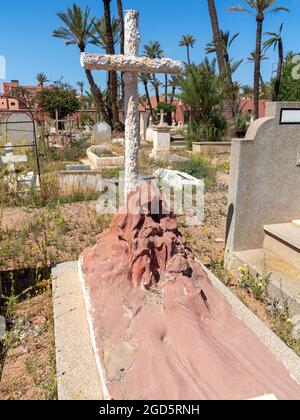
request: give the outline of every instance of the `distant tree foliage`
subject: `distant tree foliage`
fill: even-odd
[[[285,62],[283,66],[281,78],[280,88],[277,101],[300,101],[300,80],[295,78],[294,77],[293,71],[297,64],[291,60],[294,57],[287,57]],[[272,79],[272,84],[273,90],[275,87],[276,79]],[[299,53],[294,55],[300,55]]]
[[[77,93],[75,89],[67,83],[59,82],[54,82],[50,87],[46,87],[42,90],[36,95],[35,100],[39,108],[50,113],[51,118],[55,118],[56,110],[58,111],[59,118],[64,120],[64,118],[80,109],[80,103],[77,97]]]

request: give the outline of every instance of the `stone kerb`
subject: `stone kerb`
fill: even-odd
[[[115,156],[109,157],[101,157],[97,156],[97,153],[100,153],[106,150],[107,150],[107,146],[103,145],[101,146],[91,146],[87,151],[87,155],[89,160],[92,164],[95,169],[101,169],[117,167],[124,167],[125,163],[125,159],[123,156],[119,156],[113,152],[110,152]]]

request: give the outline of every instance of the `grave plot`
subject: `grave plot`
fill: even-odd
[[[162,198],[156,189],[138,184],[138,149],[139,143],[137,109],[137,72],[177,72],[181,66],[167,59],[150,61],[137,57],[139,44],[138,15],[136,11],[127,11],[125,15],[126,39],[126,56],[103,56],[84,54],[81,62],[88,69],[111,69],[125,71],[126,111],[126,150],[125,159],[127,204],[115,217],[109,229],[99,236],[95,246],[84,251],[80,259],[79,274],[73,281],[81,279],[86,312],[90,329],[89,353],[95,353],[94,364],[97,368],[103,397],[117,399],[251,399],[255,398],[298,399],[300,394],[299,359],[281,343],[276,349],[261,337],[270,336],[267,329],[255,334],[230,306],[230,298],[224,299],[216,282],[212,281],[188,248],[177,226],[176,217],[165,212]],[[71,399],[73,370],[70,366],[61,382],[60,398]],[[64,340],[57,350],[58,366],[68,366],[68,359],[61,348],[69,348]],[[56,334],[64,339],[62,319],[56,311]],[[82,360],[76,352],[73,360]],[[160,210],[153,213],[153,207]]]

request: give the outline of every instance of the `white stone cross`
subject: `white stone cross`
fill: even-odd
[[[134,10],[129,10],[125,12],[125,55],[104,55],[84,53],[81,54],[81,66],[90,70],[111,70],[124,72],[125,104],[125,198],[128,192],[132,191],[135,186],[138,179],[138,153],[140,144],[139,127],[138,96],[138,73],[150,73],[179,74],[182,70],[182,63],[167,58],[157,59],[152,59],[145,57],[138,57],[140,41],[139,22],[139,13]]]
[[[27,156],[25,155],[14,155],[13,151],[13,147],[11,143],[9,143],[5,145],[5,149],[6,155],[4,156],[0,156],[0,163],[7,165],[8,170],[12,172],[16,171],[15,170],[15,163],[27,162]]]
[[[159,126],[162,127],[165,125],[164,119],[166,115],[167,117],[167,113],[165,113],[163,109],[160,111],[160,121]]]

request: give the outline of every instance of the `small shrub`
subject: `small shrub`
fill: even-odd
[[[180,171],[180,172],[184,172],[194,177],[199,179],[203,179],[205,182],[206,189],[213,187],[216,183],[216,175],[217,171],[215,166],[213,166],[209,160],[199,155],[197,156],[192,156],[189,161],[181,162],[176,165],[176,169]]]
[[[258,300],[264,301],[268,296],[268,289],[270,282],[271,278],[271,274],[265,274],[260,277],[254,275],[250,267],[247,265],[239,269],[240,275],[240,279],[241,287],[245,289],[250,293]]]
[[[107,149],[100,151],[95,150],[94,152],[98,157],[103,158],[109,157],[113,157],[115,156],[113,152]]]

